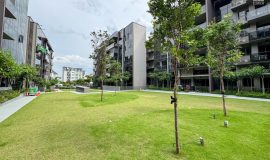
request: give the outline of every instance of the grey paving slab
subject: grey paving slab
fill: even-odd
[[[201,96],[214,97],[220,97],[223,95],[219,94],[204,93],[192,92],[178,92],[178,94],[187,95]],[[230,95],[226,95],[225,98],[238,99],[244,100],[248,100],[259,101],[270,102],[270,99],[259,98],[243,97]],[[172,94],[173,93],[172,91],[168,91],[154,90],[143,90],[146,92],[153,92],[164,93],[168,93]]]
[[[24,97],[26,96],[21,96],[19,97],[14,99],[6,103],[0,105],[0,122],[2,122],[19,110],[36,98],[36,96],[32,96]]]

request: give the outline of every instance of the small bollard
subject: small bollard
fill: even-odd
[[[204,146],[204,140],[201,136],[199,139],[199,141],[201,146]]]
[[[213,119],[216,119],[216,114],[214,112],[212,115]]]
[[[224,122],[224,127],[226,127],[227,128],[229,124],[229,123],[226,119]]]

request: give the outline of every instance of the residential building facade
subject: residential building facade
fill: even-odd
[[[127,72],[129,72],[131,76],[129,80],[124,84],[121,85],[126,85],[134,89],[145,88],[146,86],[146,49],[145,45],[146,39],[146,27],[134,22],[132,22],[127,26],[119,31],[116,31],[116,32],[112,34],[110,38],[112,39],[111,43],[108,45],[107,49],[107,53],[110,55],[111,59],[117,60],[121,65],[122,69],[122,73]],[[96,67],[98,62],[94,62],[94,74],[96,74]]]
[[[46,80],[52,79],[51,78],[51,76],[53,64],[53,52],[54,52],[51,45],[50,45],[49,41],[41,27],[38,23],[34,22],[32,18],[28,16],[28,31],[27,46],[27,50],[26,63],[32,66],[35,66],[39,68],[39,75]]]
[[[85,77],[85,71],[81,68],[64,67],[63,67],[62,76],[62,81],[64,82],[68,82],[75,81],[80,79],[84,79]]]
[[[28,13],[28,6],[29,0],[1,0],[0,3],[0,48],[3,50],[11,52],[12,55],[18,64],[24,64],[26,60],[27,37],[27,33],[28,19],[27,15]]]
[[[270,60],[270,5],[269,1],[254,0],[195,0],[202,5],[201,14],[196,18],[195,22],[196,26],[203,28],[207,27],[211,22],[216,21],[220,21],[226,14],[231,13],[234,21],[243,23],[242,30],[240,40],[242,51],[244,55],[235,67],[235,71],[236,70],[253,65],[261,65],[265,67],[265,68],[269,68]],[[206,66],[201,66],[192,68],[188,70],[182,70],[182,78],[181,85],[184,87],[189,86],[195,90],[200,91],[209,91],[218,90],[220,85],[218,80],[213,78],[211,75],[211,69]],[[251,83],[255,83],[251,85],[254,86],[253,90],[261,90],[263,83],[259,78],[255,78],[252,82],[249,77],[240,81],[232,83],[230,82],[226,82],[226,87],[229,89],[235,89],[238,82],[240,87],[245,90],[250,90]],[[264,85],[267,90],[270,91],[270,77],[265,76]],[[199,49],[197,53],[198,54],[204,57],[207,53],[207,47]],[[148,51],[148,59],[147,64],[149,65],[155,61],[151,59],[152,53]],[[160,70],[152,65],[152,70]],[[165,60],[161,61],[157,59],[157,63],[165,62]]]

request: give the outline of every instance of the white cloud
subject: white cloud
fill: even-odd
[[[45,31],[44,31],[48,38],[55,52],[55,57],[53,69],[61,74],[63,66],[80,67],[85,69],[88,74],[92,72],[93,65],[91,61],[88,57],[92,50],[90,43],[90,32],[101,29],[103,30],[107,30],[111,33],[124,27],[133,22],[137,22],[147,27],[147,36],[151,31],[152,26],[151,24],[152,16],[147,12],[148,8],[147,3],[148,0],[74,0],[57,0],[48,2],[48,0],[29,0],[29,15],[36,21],[41,24]]]

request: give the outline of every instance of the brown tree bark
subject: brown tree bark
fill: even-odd
[[[225,100],[225,94],[224,79],[224,69],[222,66],[221,70],[221,74],[220,78],[221,88],[222,99],[223,107],[224,116],[227,116],[227,112]]]
[[[101,101],[103,101],[103,80],[101,80]]]
[[[177,62],[175,58],[174,71],[175,75],[174,90],[174,94],[173,92],[174,98],[173,96],[174,100],[174,111],[175,127],[175,139],[176,143],[175,141],[176,149],[176,154],[179,154],[180,152],[179,137],[178,121],[178,106],[177,108],[178,102],[177,95],[178,83],[177,85],[178,79],[177,64]]]

